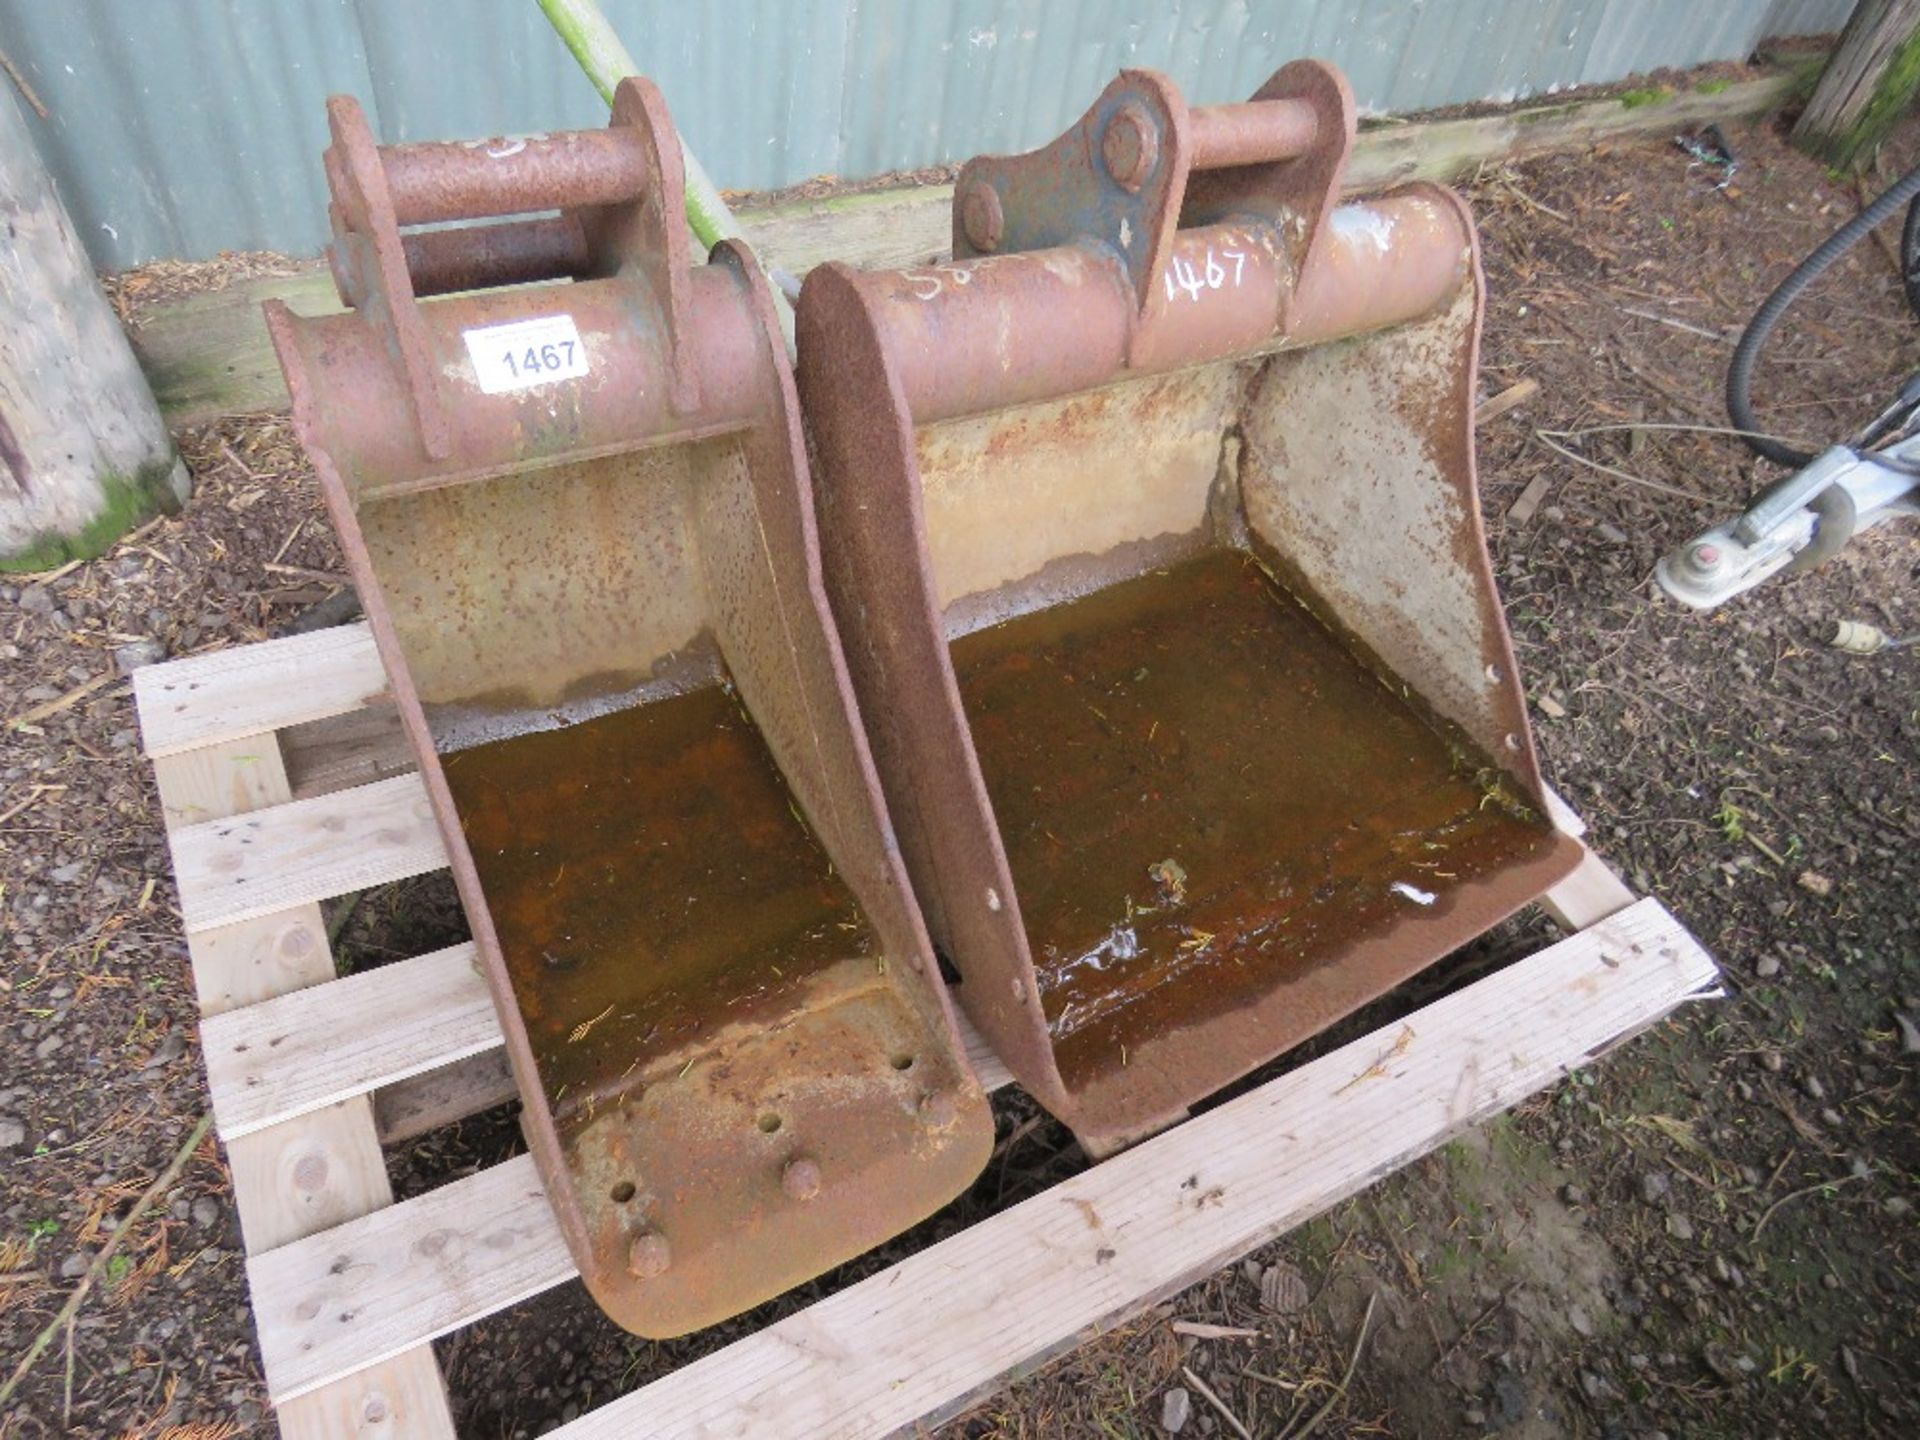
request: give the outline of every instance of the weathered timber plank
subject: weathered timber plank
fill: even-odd
[[[188,933],[266,916],[295,906],[345,894],[445,867],[448,859],[418,772],[244,815],[181,827],[171,835],[174,869]]]
[[[471,942],[304,989],[203,1021],[202,1048],[219,1132],[229,1141],[500,1045],[500,1028]]]
[[[1611,98],[1526,106],[1480,117],[1382,126],[1359,136],[1348,174],[1348,190],[1360,193],[1411,179],[1455,180],[1487,162],[1587,146],[1602,140],[1661,133],[1712,120],[1724,121],[1766,113],[1789,96],[1796,76],[1785,74],[1737,83],[1719,91],[1685,90],[1655,102],[1630,104]],[[155,306],[132,328],[132,341],[170,423],[183,424],[224,414],[284,408],[287,394],[258,312],[264,299],[283,299],[300,314],[333,314],[341,308],[324,265],[289,276],[267,277]],[[950,185],[872,192],[744,210],[741,217],[753,242],[767,259],[800,275],[828,258],[863,267],[915,265],[946,254],[950,247]]]
[[[1633,904],[1637,897],[1630,887],[1593,851],[1587,850],[1576,870],[1542,896],[1541,903],[1555,922],[1568,931],[1581,930]]]
[[[503,1047],[488,1050],[384,1086],[373,1095],[375,1125],[383,1145],[395,1146],[494,1107],[518,1100],[517,1086]]]
[[[280,740],[295,798],[303,798],[387,778],[416,769],[414,754],[395,707],[383,704],[351,711],[281,730]]]
[[[1458,1131],[1525,1098],[1713,984],[1714,963],[1657,902],[1649,900],[1158,1137],[567,1427],[567,1436],[766,1434],[872,1436],[950,1410],[1004,1375],[1148,1305],[1436,1147]],[[530,1162],[524,1157],[249,1262],[270,1391],[284,1398],[331,1382],[511,1304],[574,1274]]]
[[[139,669],[132,677],[146,755],[154,759],[228,740],[266,733],[368,706],[387,691],[386,676],[365,625],[335,627],[256,644],[243,645]]]

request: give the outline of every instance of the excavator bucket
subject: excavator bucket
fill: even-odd
[[[1281,69],[1250,103],[1190,110],[1164,76],[1124,72],[1069,133],[1033,154],[971,161],[955,187],[953,263],[865,273],[830,264],[809,275],[798,306],[799,388],[810,426],[827,583],[891,813],[936,945],[958,971],[960,1003],[1022,1084],[1100,1154],[1174,1121],[1191,1105],[1483,932],[1571,871],[1580,851],[1552,828],[1481,526],[1471,437],[1482,285],[1471,216],[1450,191],[1417,184],[1360,204],[1337,203],[1355,121],[1347,83],[1327,65],[1302,61]]]
[[[897,851],[822,588],[806,460],[789,363],[764,279],[738,244],[689,263],[680,144],[654,87],[624,81],[607,130],[470,144],[377,145],[353,100],[331,101],[332,266],[349,314],[312,320],[269,309],[300,437],[313,460],[444,837],[523,1100],[523,1130],[586,1286],[617,1323],[648,1337],[674,1336],[735,1314],[869,1248],[943,1206],[981,1171],[993,1142],[990,1110],[968,1063]]]

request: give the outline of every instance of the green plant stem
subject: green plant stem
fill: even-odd
[[[538,0],[541,9],[609,106],[620,80],[641,72],[595,0]],[[685,177],[685,205],[690,228],[703,245],[709,248],[723,239],[743,237],[743,231],[701,165],[682,142]]]
[[[537,0],[540,8],[603,98],[610,104],[620,80],[641,72],[595,0]],[[690,229],[707,249],[725,239],[746,239],[745,233],[706,172],[682,138],[681,142],[685,187],[685,208]],[[762,265],[779,292],[791,303],[797,298],[798,280],[776,267]]]

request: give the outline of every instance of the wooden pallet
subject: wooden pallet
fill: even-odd
[[[202,1015],[202,1046],[217,1124],[229,1154],[267,1383],[284,1436],[452,1436],[455,1427],[430,1341],[563,1282],[575,1273],[529,1158],[521,1157],[394,1205],[381,1145],[510,1097],[495,1014],[467,944],[337,979],[319,901],[444,867],[444,851],[390,708],[379,658],[359,625],[150,666],[134,676],[145,749],[156,767]],[[562,1436],[878,1435],[947,1416],[1017,1373],[1175,1292],[1538,1090],[1715,986],[1714,962],[1658,902],[1634,895],[1592,854],[1544,903],[1570,935],[1533,956],[1165,1133],[563,1427]],[[1010,1084],[1006,1070],[969,1034],[984,1083]],[[1576,835],[1580,822],[1562,807],[1556,821]]]

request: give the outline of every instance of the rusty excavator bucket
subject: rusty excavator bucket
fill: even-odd
[[[1347,83],[1327,65],[1302,61],[1281,69],[1250,103],[1192,110],[1163,76],[1124,72],[1066,135],[1034,154],[971,161],[955,187],[953,263],[865,273],[830,264],[809,275],[798,306],[799,386],[810,429],[828,589],[910,876],[965,1009],[1022,1084],[1099,1154],[1174,1121],[1189,1106],[1483,932],[1571,871],[1579,847],[1553,831],[1479,517],[1471,436],[1482,287],[1471,216],[1450,191],[1417,184],[1360,204],[1337,203],[1355,121]]]
[[[748,253],[730,242],[692,266],[683,219],[681,150],[663,102],[646,81],[625,81],[607,130],[482,143],[378,146],[353,100],[331,101],[332,268],[349,314],[309,320],[272,306],[268,323],[292,392],[296,428],[316,467],[449,853],[524,1103],[523,1128],[572,1254],[597,1302],[629,1330],[664,1338],[724,1319],[872,1246],[945,1205],[981,1171],[993,1142],[991,1114],[964,1052],[894,841],[822,589],[806,460],[790,369],[767,289]]]

